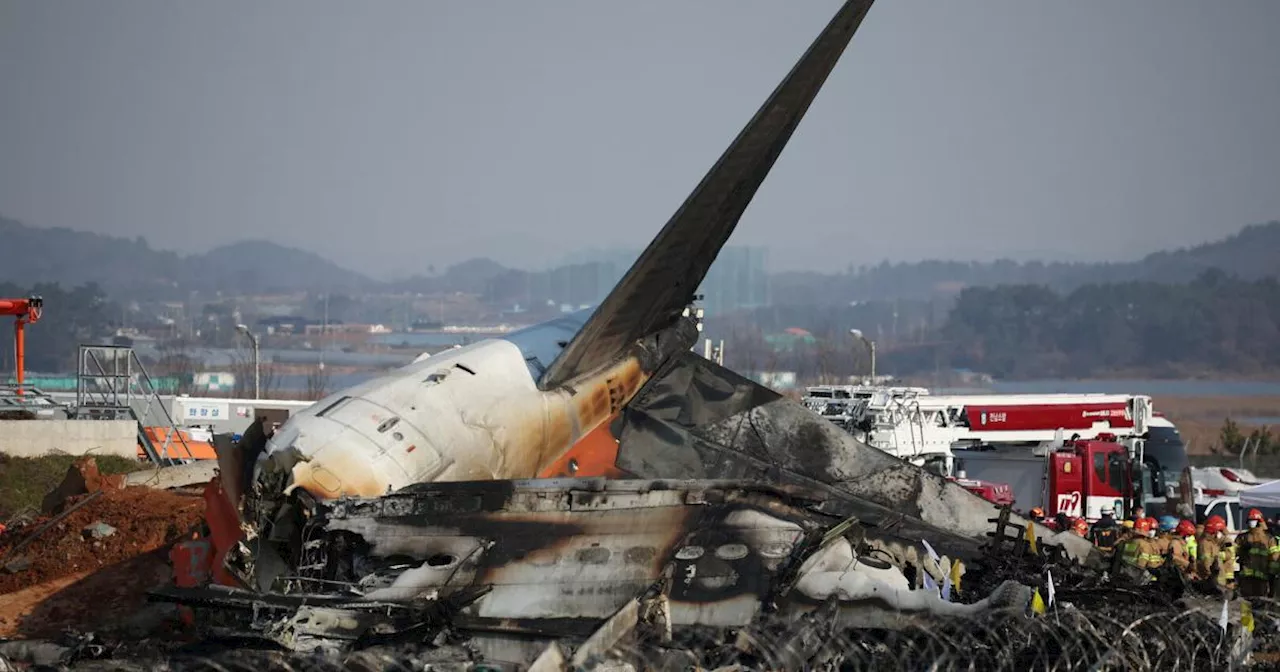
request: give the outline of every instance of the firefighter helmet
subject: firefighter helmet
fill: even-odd
[[[1083,518],[1077,518],[1073,523],[1073,529],[1083,537],[1088,531],[1089,527],[1087,521]]]
[[[1218,515],[1212,515],[1205,521],[1204,526],[1206,533],[1215,534],[1223,531],[1226,527],[1225,519]]]
[[[1134,529],[1139,532],[1145,533],[1151,531],[1154,527],[1152,518],[1138,518],[1134,523]]]
[[[1264,522],[1265,518],[1260,510],[1256,508],[1253,508],[1248,511],[1247,518],[1250,521],[1255,521]]]
[[[1121,525],[1125,528],[1131,529],[1134,528],[1135,524],[1133,520],[1125,519],[1127,520],[1122,521]]]
[[[1033,507],[1030,511],[1030,516],[1035,519],[1043,518],[1045,514],[1043,508],[1036,506],[1038,507]]]
[[[1178,520],[1176,517],[1169,515],[1164,515],[1159,520],[1159,530],[1166,532],[1170,532],[1175,530],[1178,524]]]
[[[1186,537],[1193,536],[1196,532],[1194,524],[1191,521],[1183,519],[1177,524],[1176,533],[1179,536]]]

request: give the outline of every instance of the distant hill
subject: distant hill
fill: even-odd
[[[773,302],[783,304],[845,304],[849,302],[894,299],[926,299],[957,294],[963,287],[1020,284],[1045,285],[1059,291],[1067,292],[1086,284],[1137,281],[1168,283],[1187,283],[1208,269],[1218,269],[1246,280],[1280,276],[1280,220],[1264,224],[1252,225],[1225,239],[1192,247],[1154,253],[1136,261],[1113,263],[1020,262],[1005,260],[984,263],[940,260],[891,264],[887,262],[845,273],[785,272],[771,275],[771,297]]]
[[[1153,253],[1136,263],[1119,265],[1134,276],[1130,279],[1160,282],[1184,282],[1208,269],[1220,269],[1246,280],[1252,280],[1280,275],[1280,220],[1267,223],[1247,226],[1238,233],[1220,241],[1212,242],[1193,247]]]
[[[246,241],[187,256],[151,248],[144,239],[126,239],[60,228],[34,228],[0,216],[0,243],[5,253],[0,269],[0,281],[28,285],[38,282],[58,282],[68,286],[97,281],[111,296],[135,298],[177,298],[192,291],[240,294],[307,290],[356,293],[371,291],[456,292],[482,295],[498,303],[554,301],[580,303],[591,297],[563,296],[580,279],[595,273],[616,277],[625,269],[611,262],[581,264],[534,272],[512,270],[488,258],[467,259],[444,270],[384,284],[309,252],[266,241]],[[789,272],[770,274],[770,294],[774,305],[847,305],[853,301],[950,298],[966,287],[1037,283],[1064,292],[1091,283],[1146,281],[1164,283],[1189,282],[1205,270],[1216,268],[1246,280],[1278,276],[1280,267],[1280,221],[1248,226],[1228,238],[1198,246],[1154,253],[1136,261],[1117,263],[1017,262],[1006,259],[987,263],[940,260],[891,264],[887,262],[841,273]]]
[[[0,280],[22,285],[29,285],[42,282],[55,282],[71,286],[96,282],[111,292],[125,291],[147,293],[171,291],[188,276],[183,260],[177,253],[154,250],[141,238],[132,240],[60,228],[43,229],[26,226],[14,220],[0,217],[0,244],[4,251],[4,260],[0,265]]]
[[[442,291],[481,294],[492,280],[512,271],[497,262],[487,258],[472,258],[449,267],[441,274],[428,277],[419,275],[390,284],[391,288],[395,291],[424,292]]]
[[[199,279],[192,281],[204,284],[201,288],[230,292],[249,290],[265,292],[307,290],[351,292],[374,289],[378,286],[377,282],[359,273],[344,268],[316,254],[266,241],[244,241],[212,249],[206,253],[189,257],[187,263],[190,271],[197,274]]]
[[[158,298],[185,296],[189,291],[239,293],[306,290],[335,291],[359,291],[375,288],[379,283],[314,254],[264,241],[248,241],[220,247],[203,254],[185,256],[151,248],[143,238],[133,240],[61,228],[39,228],[26,226],[14,220],[0,217],[0,240],[5,253],[0,268],[0,280],[25,285],[41,282],[55,282],[73,286],[95,281],[113,296]]]

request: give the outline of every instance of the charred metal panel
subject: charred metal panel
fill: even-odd
[[[367,601],[411,601],[446,597],[454,591],[484,588],[487,592],[463,612],[478,619],[524,619],[609,618],[631,598],[664,581],[673,624],[744,625],[786,590],[815,535],[841,520],[817,509],[826,494],[802,488],[770,487],[723,481],[621,481],[598,479],[552,479],[525,481],[421,484],[382,498],[324,502],[316,512],[329,539],[355,539],[343,545],[359,556],[350,559],[350,580]],[[866,534],[896,543],[912,543],[887,530],[868,530]],[[822,600],[795,593],[805,609]],[[863,577],[872,586],[884,581]]]
[[[551,389],[608,364],[622,354],[630,344],[670,325],[693,300],[694,293],[870,8],[872,0],[848,0],[787,75],[583,327],[552,364],[539,384],[542,389]]]
[[[874,507],[880,511],[866,514],[863,520],[919,519],[929,527],[978,540],[985,538],[999,510],[991,503],[942,478],[860,442],[800,404],[790,401],[727,369],[689,353],[670,363],[645,386],[625,412],[619,433],[619,468],[639,478],[700,478],[712,473],[721,478],[756,479],[775,484],[817,482],[833,486],[858,508]],[[1093,552],[1091,545],[1081,539],[1039,528],[1042,537],[1065,546],[1074,557],[1084,558]],[[1013,516],[1024,526],[1028,521]]]

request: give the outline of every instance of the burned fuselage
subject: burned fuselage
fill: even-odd
[[[274,537],[253,540],[255,564],[241,566],[244,581],[273,595],[321,597],[356,613],[365,605],[460,604],[450,623],[459,627],[542,631],[564,621],[606,619],[637,597],[656,590],[667,601],[670,625],[743,626],[765,611],[808,611],[832,600],[852,619],[873,617],[876,624],[914,613],[952,615],[976,612],[997,605],[1025,605],[1026,592],[1012,588],[997,599],[964,606],[941,600],[936,592],[913,590],[901,566],[918,562],[916,572],[933,572],[939,583],[952,562],[946,557],[929,566],[917,541],[858,521],[823,491],[735,482],[581,479],[424,483],[378,498],[301,501],[292,511],[293,520],[277,519]],[[977,543],[955,538],[938,545],[955,550],[957,561],[979,554]],[[295,563],[263,562],[271,557],[298,559]]]

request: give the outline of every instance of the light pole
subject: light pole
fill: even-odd
[[[876,374],[876,349],[875,342],[865,337],[862,330],[856,329],[850,329],[849,333],[855,338],[859,340],[868,347],[870,358],[870,374],[871,384],[875,384]]]
[[[254,399],[257,400],[261,399],[260,392],[260,355],[258,338],[249,329],[245,324],[236,324],[236,330],[246,335],[251,342],[253,354],[254,376]]]

